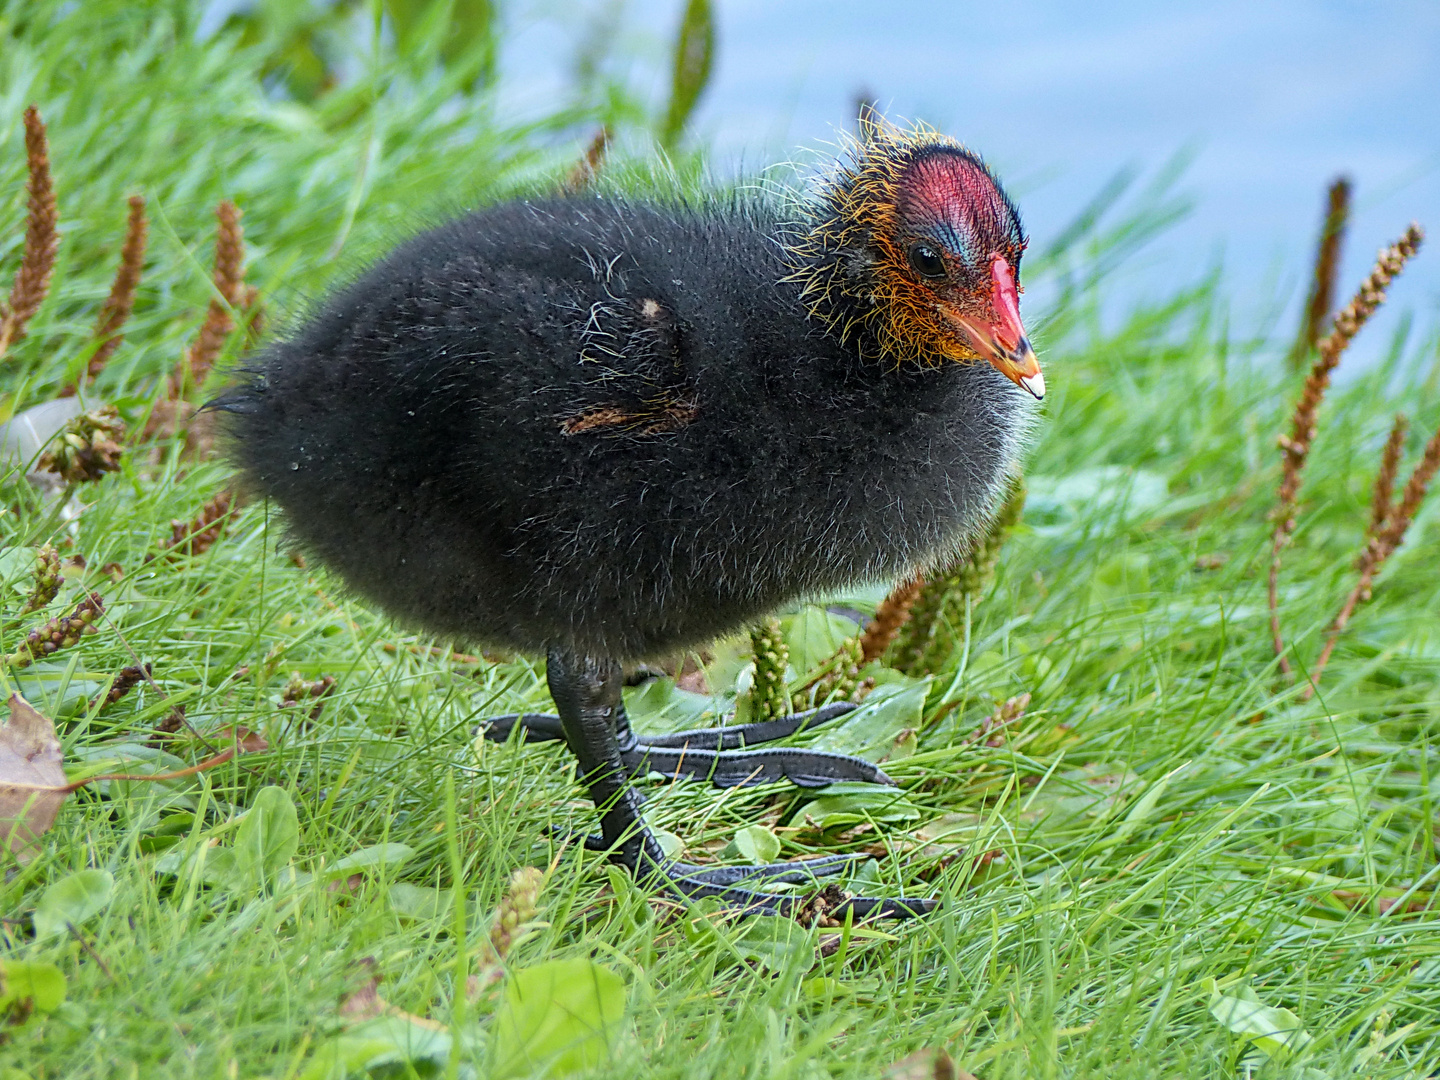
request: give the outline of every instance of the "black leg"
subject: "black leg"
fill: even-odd
[[[738,887],[733,883],[749,878],[790,874],[803,875],[800,879],[836,872],[848,857],[828,857],[812,868],[797,863],[794,870],[779,870],[778,863],[763,867],[704,867],[668,859],[640,814],[641,798],[629,782],[629,770],[622,756],[615,725],[620,722],[621,667],[613,661],[578,657],[555,648],[549,653],[547,677],[567,745],[578,760],[583,783],[601,815],[601,840],[614,861],[626,866],[640,879],[659,879],[672,891],[691,899],[715,897],[750,914],[803,914],[807,904],[819,905],[820,899],[760,892]],[[936,905],[932,900],[846,898],[822,905],[827,916],[843,918],[848,909],[857,917],[907,918],[926,913]]]
[[[882,769],[862,759],[830,752],[799,749],[745,750],[739,748],[769,743],[831,722],[856,708],[850,703],[836,703],[776,720],[644,737],[634,734],[622,706],[617,706],[615,727],[622,760],[632,776],[655,771],[671,779],[705,779],[720,787],[752,785],[787,780],[799,787],[819,787],[833,782],[849,781],[894,784]],[[542,713],[501,716],[485,722],[482,733],[491,741],[505,741],[516,726],[520,727],[525,742],[562,740],[564,735],[559,718]]]

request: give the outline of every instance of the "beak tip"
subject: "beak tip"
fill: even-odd
[[[1042,373],[1038,371],[1031,375],[1021,376],[1018,380],[1019,385],[1028,392],[1037,400],[1043,400],[1046,392],[1045,380]]]

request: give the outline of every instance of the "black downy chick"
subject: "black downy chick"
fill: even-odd
[[[231,414],[232,456],[252,490],[278,502],[299,545],[400,622],[475,644],[548,655],[547,680],[558,713],[492,719],[488,736],[564,740],[603,821],[597,844],[634,872],[686,897],[716,896],[744,910],[787,913],[801,900],[742,882],[806,881],[844,869],[848,855],[758,867],[707,867],[668,859],[643,821],[631,777],[655,771],[729,786],[786,779],[807,787],[848,779],[892,783],[875,765],[842,755],[791,749],[746,749],[834,719],[852,706],[835,705],[778,720],[644,739],[632,731],[621,704],[621,662],[664,657],[742,628],[782,605],[865,581],[886,580],[953,557],[985,524],[1015,463],[1043,379],[1019,317],[1016,274],[1025,241],[1016,210],[979,158],[938,133],[876,126],[800,211],[758,194],[674,204],[589,195],[512,202],[483,209],[413,238],[327,300],[300,329],[265,351],[247,380],[216,403]],[[855,915],[903,917],[931,909],[932,900],[850,898]]]

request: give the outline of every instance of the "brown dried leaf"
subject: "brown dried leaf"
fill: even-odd
[[[107,780],[155,782],[184,778],[216,767],[234,757],[238,747],[234,745],[194,765],[174,771],[150,774],[106,773],[68,782],[63,770],[63,754],[50,719],[33,708],[17,693],[9,698],[10,721],[0,726],[0,850],[12,854],[22,864],[31,860],[38,851],[40,838],[52,827],[66,796],[81,787]],[[255,749],[253,736],[242,728],[239,732],[238,750],[241,754]]]
[[[9,698],[10,720],[0,727],[0,849],[13,855],[22,864],[30,861],[39,852],[39,838],[52,827],[67,794],[62,751],[51,720],[33,708],[17,693]]]
[[[227,745],[234,743],[238,744],[240,754],[262,752],[269,749],[268,742],[263,736],[243,726],[227,725],[218,732],[217,742]]]
[[[419,1027],[436,1031],[448,1030],[445,1025],[430,1019],[405,1012],[385,1001],[377,992],[381,976],[374,976],[342,1002],[339,1009],[340,1014],[347,1023],[356,1023],[385,1016],[394,1016],[405,1020]]]
[[[883,1075],[883,1080],[977,1080],[970,1072],[957,1068],[949,1054],[944,1049],[923,1049],[910,1055],[887,1068]]]
[[[361,988],[350,995],[340,1004],[339,1011],[340,1015],[349,1021],[358,1021],[375,1018],[386,1015],[391,1007],[378,993],[380,978],[376,976],[368,980]]]

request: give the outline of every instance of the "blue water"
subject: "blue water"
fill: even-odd
[[[1326,183],[1341,170],[1355,179],[1357,198],[1340,288],[1346,296],[1367,270],[1375,252],[1415,218],[1432,228],[1432,242],[1391,291],[1390,303],[1357,342],[1352,366],[1387,353],[1404,311],[1414,314],[1408,353],[1434,357],[1440,328],[1440,2],[1405,0],[1380,4],[1169,0],[1165,3],[878,3],[874,0],[714,0],[719,34],[716,74],[695,120],[695,134],[714,145],[716,171],[727,172],[790,157],[797,147],[820,147],[851,120],[855,91],[867,87],[893,116],[923,118],[984,153],[1016,195],[1035,243],[1042,249],[1117,170],[1130,164],[1151,175],[1182,150],[1195,154],[1178,187],[1195,204],[1188,218],[1140,255],[1107,289],[1106,309],[1115,319],[1136,302],[1165,296],[1223,264],[1233,332],[1243,336],[1276,325],[1287,342],[1298,319]],[[517,114],[540,114],[566,91],[576,46],[589,20],[608,8],[622,11],[620,45],[631,59],[625,74],[638,93],[663,101],[667,54],[682,2],[559,1],[509,7],[502,101]],[[1031,291],[1026,312],[1043,314],[1044,291]]]

